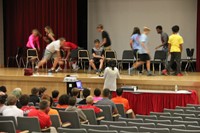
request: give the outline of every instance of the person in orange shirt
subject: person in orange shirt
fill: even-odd
[[[122,97],[123,91],[123,89],[121,88],[117,88],[116,92],[117,96],[111,99],[115,104],[123,104],[124,105],[124,109],[126,113],[130,113],[131,112],[132,113],[132,117],[135,118],[135,115],[132,109],[130,109],[129,101],[125,98]]]

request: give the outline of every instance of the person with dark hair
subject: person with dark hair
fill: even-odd
[[[39,121],[41,129],[49,128],[52,124],[50,117],[48,114],[48,113],[50,109],[49,101],[47,100],[41,100],[39,104],[39,110],[32,110],[28,113],[28,117],[37,117]]]
[[[88,104],[86,103],[86,99],[90,94],[90,90],[88,88],[84,88],[82,92],[83,94],[83,98],[84,96],[83,101],[82,99],[79,103],[78,101],[78,104]]]
[[[93,96],[94,103],[95,103],[103,99],[101,96],[101,90],[98,88],[97,87],[94,91],[94,98]]]
[[[20,102],[22,106],[21,109],[24,113],[24,114],[28,114],[32,109],[36,109],[35,108],[34,106],[30,106],[28,105],[30,97],[29,96],[29,95],[24,94],[19,98],[19,102]]]
[[[69,103],[69,96],[66,94],[64,94],[60,96],[58,102],[57,106],[55,107],[58,108],[67,108]]]
[[[59,91],[58,90],[54,90],[53,92],[52,90],[52,94],[53,102],[56,103],[58,102]]]
[[[102,47],[103,45],[105,52],[107,50],[111,50],[111,40],[109,36],[108,32],[105,31],[103,25],[101,24],[100,23],[97,27],[97,31],[101,33],[102,33],[102,42],[100,46]]]
[[[116,92],[117,96],[111,99],[115,104],[123,104],[125,112],[127,113],[131,113],[133,118],[135,118],[134,112],[133,111],[130,107],[129,102],[127,99],[122,97],[123,91],[123,89],[121,88],[117,88]]]
[[[95,45],[92,49],[92,54],[93,58],[91,59],[89,63],[92,68],[96,71],[96,74],[100,74],[102,70],[104,61],[104,50],[101,46],[100,48],[100,42],[97,38],[94,42]],[[99,63],[99,69],[96,68],[96,64]]]
[[[110,105],[112,109],[112,111],[114,114],[118,114],[118,111],[116,106],[113,101],[112,101],[109,99],[111,91],[110,93],[110,90],[107,88],[106,87],[103,91],[103,99],[97,102],[96,105]]]
[[[80,90],[77,88],[73,88],[71,91],[71,96],[76,98],[77,103],[81,101],[82,99],[77,97],[79,96],[80,93]]]
[[[6,93],[7,91],[7,90],[5,86],[1,86],[0,88],[0,92],[2,92]]]
[[[0,113],[2,113],[7,107],[5,104],[7,98],[7,94],[5,94],[5,93],[0,91]]]
[[[40,102],[39,95],[39,89],[35,88],[32,88],[31,90],[31,94],[29,100],[29,102],[33,102],[34,106],[37,105],[35,104]]]
[[[65,111],[76,111],[78,114],[80,121],[86,121],[87,119],[87,118],[83,112],[82,111],[82,110],[76,107],[76,98],[74,97],[70,97],[69,100],[69,105],[66,109]]]
[[[116,66],[116,61],[114,60],[110,60],[108,64],[108,67],[105,68],[104,73],[104,87],[102,88],[108,88],[112,91],[116,91],[117,86],[117,82],[116,80],[120,78],[120,76],[118,68]]]
[[[17,99],[16,96],[12,95],[9,95],[7,99],[7,106],[5,110],[4,108],[4,111],[2,113],[3,116],[14,116],[15,118],[19,116],[19,117],[23,117],[23,111],[22,110],[17,108],[16,103],[17,103]]]
[[[130,45],[133,51],[135,59],[136,59],[137,62],[139,58],[138,57],[138,56],[139,52],[138,54],[139,49],[141,49],[140,41],[140,37],[141,33],[139,28],[138,27],[134,27],[130,42]],[[140,67],[142,66],[138,67],[139,72],[142,73],[142,67]]]
[[[148,34],[150,33],[150,29],[148,27],[144,27],[143,30],[143,34],[141,34],[140,39],[140,43],[141,47],[138,52],[139,53],[138,58],[139,56],[139,61],[135,62],[131,68],[130,67],[128,71],[132,73],[134,69],[138,68],[140,66],[145,63],[146,63],[147,72],[147,76],[152,76],[152,74],[150,70],[150,55],[148,47],[147,48],[148,42]]]
[[[39,97],[41,98],[44,94],[47,89],[44,87],[40,87],[39,90]]]
[[[161,46],[162,48],[162,49],[166,54],[165,67],[167,66],[168,62],[168,40],[169,38],[167,33],[163,32],[163,29],[161,25],[159,25],[156,27],[157,33],[161,35],[161,44],[156,47],[155,49],[158,50]]]
[[[163,75],[170,75],[170,72],[171,66],[175,60],[176,62],[176,70],[174,74],[173,75],[179,76],[183,76],[183,74],[181,72],[181,55],[183,47],[182,45],[184,42],[182,36],[181,37],[178,33],[179,31],[179,27],[180,26],[176,25],[172,27],[172,31],[173,33],[169,38],[168,43],[169,47],[168,50],[169,48],[169,53],[171,56],[170,62],[169,63],[166,68],[162,72]]]

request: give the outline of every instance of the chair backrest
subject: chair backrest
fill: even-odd
[[[27,58],[38,57],[38,53],[36,49],[28,49],[27,52]]]
[[[122,104],[115,104],[117,108],[118,112],[122,117],[126,117],[126,114],[124,109],[124,105]]]
[[[155,60],[165,60],[166,58],[166,52],[162,50],[157,50],[156,52],[155,50],[154,59]]]
[[[82,109],[83,112],[86,116],[89,122],[89,124],[93,125],[97,125],[97,122],[95,113],[93,109]]]
[[[112,50],[108,50],[106,51],[105,52],[105,58],[107,59],[111,59],[116,60],[117,59],[116,52]]]
[[[106,125],[93,125],[81,124],[81,128],[83,128],[87,130],[88,132],[89,129],[102,130],[108,130],[108,126]]]
[[[158,123],[167,124],[171,124],[171,121],[169,120],[155,120],[149,119],[145,119],[144,122],[147,123],[155,123],[157,126]]]
[[[183,120],[187,121],[197,121],[199,124],[200,126],[200,118],[198,117],[199,118],[195,117],[184,117],[186,118]]]
[[[185,126],[192,125],[197,126],[198,124],[198,122],[196,121],[184,121],[174,120],[173,124],[184,124]]]
[[[118,132],[123,131],[136,132],[138,131],[138,128],[135,126],[120,126],[110,125],[109,130],[117,130]]]
[[[143,123],[143,119],[139,118],[131,119],[132,118],[127,118],[119,117],[119,119],[117,120],[122,121],[126,121],[127,123],[130,122]]]
[[[18,127],[18,129],[24,131],[25,130],[29,130],[29,132],[41,132],[41,130],[38,118],[34,117],[17,117]]]
[[[184,113],[183,109],[168,109],[164,108],[164,112],[168,112],[172,115],[171,116],[175,113]]]
[[[136,114],[136,118],[140,118],[144,120],[145,119],[152,119],[156,120],[157,118],[157,116],[155,115],[142,115]]]
[[[160,116],[159,119],[162,120],[170,120],[172,124],[174,121],[174,120],[178,120],[182,121],[184,119],[182,117],[178,116],[174,117],[176,116]]]
[[[200,126],[188,125],[187,128],[187,130],[200,130]]]
[[[127,126],[127,123],[124,121],[107,121],[103,120],[99,123],[102,125],[106,125],[111,126],[109,125],[122,126]]]
[[[154,128],[144,127],[140,127],[139,130],[140,132],[144,132],[157,133],[170,133],[170,130],[167,128]]]
[[[188,114],[195,114],[195,115],[197,118],[200,113],[200,111],[198,110],[186,110],[185,113]]]
[[[131,50],[124,50],[122,56],[122,60],[134,60],[134,52]]]
[[[194,54],[194,48],[190,49],[191,48],[186,48],[186,52],[187,56],[188,57],[192,58]]]
[[[89,128],[88,133],[119,133],[115,130],[98,130],[90,129]]]
[[[22,47],[18,47],[17,50],[17,56],[18,58],[23,56],[24,54],[24,48]]]
[[[78,53],[78,59],[88,59],[89,61],[89,52],[86,50],[79,50]]]
[[[157,128],[169,128],[170,130],[170,132],[173,128],[182,129],[186,129],[186,126],[182,124],[182,125],[166,124],[164,124],[158,123],[157,126]]]
[[[138,129],[141,127],[150,127],[155,128],[156,127],[154,123],[140,123],[132,122],[128,122],[128,126],[134,126],[138,127]]]
[[[16,120],[14,116],[0,116],[0,121],[12,121],[16,129],[17,129],[17,125]]]
[[[159,120],[160,115],[161,116],[170,116],[172,115],[168,112],[163,113],[165,112],[150,112],[150,115],[156,115]]]
[[[187,104],[187,107],[195,107],[195,108],[197,111],[199,106],[200,108],[200,105],[199,104]]]
[[[149,132],[132,132],[122,131],[118,132],[121,133],[151,133]]]
[[[58,133],[87,133],[86,129],[81,129],[83,128],[78,129],[64,128],[59,127],[58,129]]]
[[[189,130],[177,129],[173,128],[171,132],[172,133],[200,133],[200,130]]]
[[[0,132],[14,133],[16,133],[16,129],[14,125],[13,121],[0,121]]]
[[[174,116],[179,116],[183,118],[184,121],[185,119],[185,117],[195,117],[195,114],[186,114],[174,113],[173,117]]]
[[[58,127],[62,127],[61,126],[60,120],[58,115],[50,115],[50,118],[52,122],[52,125],[51,126],[56,128],[57,130]]]
[[[176,106],[176,109],[181,109],[185,112],[187,110],[195,110],[195,107],[188,107]]]
[[[104,116],[105,118],[105,120],[109,121],[113,121],[112,113],[112,109],[111,106],[107,105],[94,105],[96,106],[103,110],[103,112],[101,112],[97,115]]]
[[[70,122],[71,124],[71,126],[69,127],[74,128],[80,128],[81,126],[79,117],[77,112],[73,111],[59,111],[59,113],[61,120],[62,123]]]

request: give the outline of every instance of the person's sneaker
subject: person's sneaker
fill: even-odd
[[[178,73],[177,76],[183,76],[183,74],[182,73]]]
[[[166,75],[167,77],[168,73],[166,69],[165,68],[162,72],[162,75]]]
[[[95,71],[98,76],[100,73],[98,69]]]
[[[71,70],[76,71],[77,71],[81,68],[77,66]]]
[[[132,75],[132,74],[134,70],[134,68],[132,67],[128,69],[128,74]]]
[[[63,70],[61,67],[58,67],[55,71],[55,72],[59,72]]]
[[[34,71],[34,73],[37,73],[38,71],[38,66],[35,66]]]
[[[149,70],[147,73],[147,76],[153,76],[153,75]]]
[[[48,73],[52,73],[56,71],[52,69],[50,69],[49,68]]]

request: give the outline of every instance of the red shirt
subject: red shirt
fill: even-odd
[[[47,127],[50,127],[52,125],[51,120],[49,115],[39,110],[33,109],[35,110],[31,110],[28,114],[28,117],[37,117],[39,121],[41,129],[43,129]]]
[[[27,114],[32,110],[36,108],[33,106],[23,106],[22,105],[21,110],[23,110],[24,114]]]
[[[93,109],[96,114],[99,113],[100,113],[101,109],[100,111],[100,108],[97,107],[92,105],[81,105],[83,106],[78,106],[78,108],[83,109]]]
[[[68,49],[73,50],[78,48],[79,47],[75,44],[71,42],[65,42],[63,48],[64,50]]]

